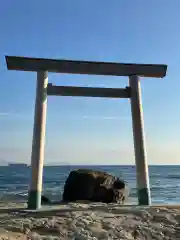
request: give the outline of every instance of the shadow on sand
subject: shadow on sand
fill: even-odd
[[[96,203],[76,202],[69,203],[59,202],[55,202],[47,205],[42,205],[42,208],[37,210],[29,210],[24,207],[18,208],[0,208],[0,214],[8,214],[9,216],[13,216],[13,218],[28,217],[40,218],[58,216],[62,216],[68,213],[77,212],[82,212],[80,211],[86,212],[93,211],[106,212],[110,212],[114,214],[132,214],[132,210],[136,212],[140,209],[149,208],[147,207],[141,207],[137,205],[125,205],[109,204],[101,206],[100,203]]]
[[[16,208],[0,208],[0,214],[4,214],[13,215],[13,219],[15,217],[23,217],[21,216],[38,218],[45,217],[58,216],[62,216],[66,213],[77,212],[83,211],[84,212],[93,211],[106,212],[110,212],[114,214],[132,214],[132,211],[137,213],[135,214],[137,214],[140,209],[153,208],[180,208],[180,205],[155,205],[149,206],[127,205],[123,205],[113,204],[101,205],[101,203],[85,202],[80,201],[80,202],[76,201],[78,202],[73,202],[69,203],[65,202],[53,202],[50,204],[46,205],[42,205],[42,208],[37,210],[29,210],[24,207]]]

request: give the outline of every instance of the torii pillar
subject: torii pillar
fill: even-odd
[[[141,94],[140,78],[136,75],[133,75],[129,77],[129,85],[131,89],[131,96],[130,101],[131,101],[132,123],[133,128],[134,144],[135,158],[136,166],[136,171],[137,191],[138,195],[139,205],[150,205],[151,203],[150,189],[149,180],[148,166],[146,153],[145,138],[144,124],[143,117],[143,112]]]
[[[139,205],[150,205],[151,203],[148,170],[145,145],[141,93],[139,77],[151,77],[162,78],[166,75],[167,65],[151,64],[132,64],[100,62],[76,61],[50,59],[30,58],[24,57],[6,56],[7,66],[9,70],[16,70],[37,72],[37,77],[36,98],[34,123],[33,140],[31,160],[31,180],[28,199],[28,209],[36,209],[40,208],[41,204],[42,179],[43,171],[44,154],[45,134],[47,99],[47,95],[64,96],[100,97],[117,98],[130,98],[131,104],[134,141],[135,157],[137,176],[137,184]],[[125,89],[78,87],[72,86],[68,87],[62,86],[53,86],[52,84],[48,84],[48,79],[47,72],[79,74],[101,75],[122,76],[129,76],[129,86]]]
[[[33,138],[32,146],[31,161],[31,169],[32,167],[31,175],[31,179],[30,188],[28,194],[28,208],[31,209],[37,209],[41,207],[41,197],[42,185],[43,173],[44,157],[45,135],[46,120],[47,98],[48,73],[47,71],[38,71],[37,74],[36,98],[35,107],[34,121]]]

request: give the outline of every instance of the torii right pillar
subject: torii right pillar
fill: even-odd
[[[150,205],[151,203],[150,189],[149,180],[148,166],[146,153],[145,138],[143,115],[142,103],[141,92],[140,80],[138,76],[137,75],[133,75],[129,77],[129,83],[131,91],[131,100],[132,122],[133,129],[134,143],[135,154],[136,170],[136,175],[137,183],[138,195],[138,199],[139,205]]]

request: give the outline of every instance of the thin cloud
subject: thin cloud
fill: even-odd
[[[6,112],[0,112],[0,117],[5,117],[10,115],[10,113]]]
[[[127,116],[98,116],[85,115],[83,116],[73,116],[73,117],[78,119],[93,120],[117,120],[130,118]],[[23,118],[29,116],[27,117],[31,116],[30,113],[24,112],[20,113],[16,112],[0,112],[0,118],[8,118],[12,117],[10,118],[18,117],[22,118],[23,116]],[[61,116],[62,119],[62,117],[69,118],[69,116]]]
[[[82,117],[83,119],[96,120],[118,120],[123,119],[128,117],[124,116],[90,116],[86,115]]]
[[[21,114],[20,113],[10,112],[0,112],[0,117],[4,117],[13,116],[21,116]]]
[[[29,118],[30,114],[26,112],[19,113],[21,112],[0,112],[0,118],[12,118],[16,117],[14,118],[18,117],[22,118],[23,117],[27,117],[28,116]]]

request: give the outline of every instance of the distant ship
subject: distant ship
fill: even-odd
[[[26,164],[22,163],[9,163],[8,166],[11,167],[21,167],[25,168],[30,167]]]

